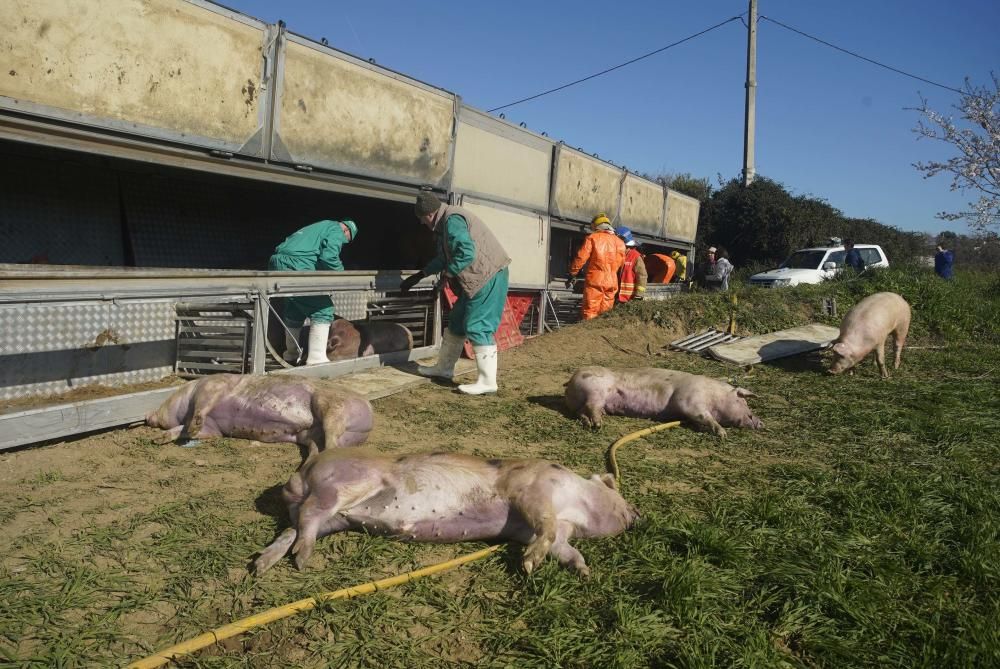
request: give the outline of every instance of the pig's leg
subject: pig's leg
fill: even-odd
[[[901,355],[907,337],[909,325],[909,321],[907,320],[899,325],[894,332],[895,353],[894,364],[894,369],[898,370],[901,364]]]
[[[285,556],[295,541],[298,531],[294,528],[286,528],[271,544],[261,551],[254,563],[254,572],[259,575],[265,572]]]
[[[556,558],[562,566],[576,570],[580,575],[586,577],[590,575],[590,571],[581,553],[567,542],[572,535],[573,527],[571,522],[559,521],[555,540],[550,549],[549,554]]]
[[[186,425],[186,432],[189,438],[222,436],[220,431],[213,425],[211,430],[206,430],[206,421],[209,415],[226,392],[230,391],[229,387],[223,383],[213,383],[211,378],[204,385],[192,398],[193,407],[191,416]]]
[[[888,378],[889,374],[885,362],[885,340],[881,340],[876,347],[875,352],[875,360],[882,378]]]
[[[703,409],[691,413],[691,421],[701,428],[713,433],[721,439],[725,440],[727,436],[727,432],[708,410]]]
[[[583,408],[581,416],[584,425],[598,430],[602,425],[604,413],[603,408],[603,403],[592,402],[588,402]]]
[[[184,428],[183,424],[165,431],[153,439],[153,442],[161,445],[169,443],[177,439],[181,434]]]
[[[542,563],[556,539],[557,529],[556,516],[550,492],[545,494],[538,494],[537,489],[539,484],[537,482],[519,495],[512,502],[513,507],[521,513],[529,527],[533,530],[534,535],[524,550],[523,565],[526,573],[530,574],[534,569]]]

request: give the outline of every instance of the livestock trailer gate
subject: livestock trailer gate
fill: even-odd
[[[517,303],[515,329],[528,336],[578,319],[578,297],[563,287],[569,263],[599,210],[631,229],[649,252],[692,254],[700,203],[635,173],[464,104],[459,96],[293,33],[283,23],[269,24],[204,0],[0,0],[0,49],[6,55],[0,87],[0,449],[122,423],[158,405],[169,389],[160,388],[60,406],[58,413],[32,414],[31,401],[101,384],[133,391],[175,375],[193,376],[221,371],[287,373],[275,348],[282,348],[281,305],[287,296],[330,294],[339,318],[401,322],[414,334],[413,350],[318,365],[308,373],[332,375],[425,357],[436,351],[448,306],[428,278],[406,296],[397,292],[400,279],[424,265],[434,253],[431,233],[413,219],[413,200],[422,186],[478,214],[511,256],[509,305]],[[341,253],[346,272],[264,272],[270,252],[288,235],[304,225],[326,218],[355,220],[359,235]],[[680,286],[650,286],[649,297],[665,296]]]

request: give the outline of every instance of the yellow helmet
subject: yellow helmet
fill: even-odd
[[[597,227],[602,224],[610,224],[610,220],[606,213],[601,212],[597,214],[592,220],[591,224],[592,230],[596,230]]]

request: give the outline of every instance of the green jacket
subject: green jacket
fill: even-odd
[[[285,256],[297,266],[304,268],[308,265],[317,270],[328,270],[343,271],[344,267],[340,257],[342,246],[349,241],[343,232],[339,221],[323,220],[302,228],[286,238],[275,250],[275,255]]]

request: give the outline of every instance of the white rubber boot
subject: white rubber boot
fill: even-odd
[[[295,364],[298,360],[300,356],[300,348],[299,339],[302,328],[288,327],[285,332],[285,351],[282,356],[285,361],[291,364]]]
[[[437,362],[432,366],[418,366],[418,373],[423,376],[441,378],[451,380],[454,375],[454,368],[465,344],[465,339],[454,334],[449,330],[445,329],[439,351]]]
[[[311,323],[309,329],[308,352],[306,365],[312,365],[330,362],[326,352],[328,342],[329,332],[331,325],[330,323]]]
[[[496,375],[498,358],[496,345],[473,346],[478,372],[478,379],[476,383],[459,385],[458,390],[464,394],[477,395],[488,393],[495,393],[497,389]]]

